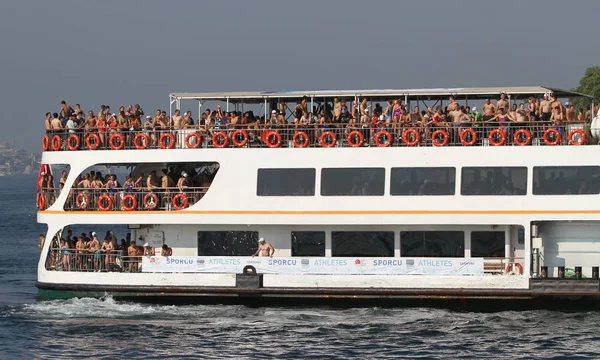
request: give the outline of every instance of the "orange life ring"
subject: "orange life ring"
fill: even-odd
[[[248,140],[248,135],[246,131],[244,130],[239,129],[235,131],[234,131],[232,135],[231,136],[231,140],[233,144],[237,147],[243,147],[247,144]],[[240,141],[238,140],[238,136],[242,135],[242,140]]]
[[[143,133],[138,133],[134,138],[133,143],[136,148],[137,149],[142,150],[147,148],[150,142],[150,138],[147,134]],[[141,143],[140,140],[144,140]]]
[[[348,144],[352,147],[358,147],[362,146],[364,142],[364,138],[363,134],[359,131],[358,130],[354,130],[349,133],[347,138]],[[356,142],[354,142],[354,138],[355,139],[358,138]]]
[[[45,195],[40,193],[38,193],[37,206],[39,210],[45,210]]]
[[[404,131],[402,137],[404,142],[409,146],[415,146],[419,143],[420,139],[420,135],[417,129],[412,128]],[[411,141],[409,141],[409,135],[413,133],[414,139]]]
[[[521,264],[519,263],[514,263],[512,264],[508,264],[505,270],[506,275],[507,274],[509,274],[512,272],[513,266],[517,268],[520,275],[524,274],[523,273],[523,268]]]
[[[195,132],[192,132],[187,135],[185,139],[185,143],[187,148],[191,149],[198,148],[201,146],[202,142],[202,137],[199,133]],[[192,138],[196,139],[195,144],[194,144],[190,141]]]
[[[301,148],[305,148],[309,146],[310,140],[307,133],[303,131],[299,131],[295,133],[293,137],[293,141],[294,147]],[[301,143],[299,143],[298,140],[301,137],[305,140]]]
[[[216,148],[223,148],[227,146],[228,144],[228,139],[227,135],[223,132],[218,132],[214,134],[213,134],[212,138],[213,146]],[[222,141],[220,142],[217,140],[221,139]]]
[[[159,139],[159,144],[162,149],[170,149],[174,148],[175,144],[175,137],[173,134],[169,133],[162,133]],[[169,139],[169,143],[167,144],[164,140],[168,138]]]
[[[136,208],[137,202],[137,201],[134,195],[130,194],[127,194],[123,196],[121,203],[122,207],[127,211],[132,211]],[[127,206],[127,201],[128,199],[131,203],[130,206]]]
[[[189,201],[186,195],[182,193],[179,193],[175,195],[172,200],[172,204],[177,210],[181,210],[188,207]],[[183,204],[179,205],[179,202],[177,202],[181,199]]]
[[[80,145],[80,141],[79,136],[78,136],[75,134],[70,134],[67,139],[67,145],[70,151],[78,150]],[[73,142],[72,142],[74,139],[74,145]]]
[[[43,139],[42,140],[42,145],[43,151],[48,151],[50,147],[50,140],[48,135],[44,135]]]
[[[52,150],[54,151],[58,151],[60,150],[62,145],[62,141],[59,135],[54,135],[52,139],[52,144],[51,142]]]
[[[83,192],[82,192],[77,195],[75,202],[77,208],[82,210],[86,209],[89,203],[89,198],[87,194]]]
[[[99,135],[95,133],[90,133],[86,138],[86,146],[87,146],[89,150],[97,150],[100,146],[100,137]],[[94,140],[92,144],[92,139]]]
[[[125,144],[125,140],[123,136],[119,133],[115,133],[110,136],[109,140],[109,144],[112,150],[119,150],[123,149]],[[120,140],[118,144],[115,143],[115,139],[116,139]]]
[[[431,136],[432,142],[433,145],[437,147],[444,146],[448,144],[449,140],[449,136],[448,132],[442,129],[437,129],[439,130],[434,131]],[[437,138],[439,134],[443,136],[443,141],[439,142]]]
[[[532,139],[532,136],[530,132],[526,129],[520,129],[515,132],[514,137],[514,143],[519,146],[525,146],[530,144]],[[521,135],[525,136],[525,141],[521,141]]]
[[[334,133],[330,131],[326,131],[325,133],[324,131],[320,137],[319,142],[322,147],[329,148],[335,146],[337,140],[335,135]],[[329,142],[326,141],[328,137],[331,138],[331,142],[327,143]]]
[[[280,134],[276,131],[271,131],[271,132],[267,134],[265,139],[266,141],[266,145],[270,148],[279,148],[281,145],[282,139]],[[271,141],[273,137],[275,141]]]
[[[462,145],[467,146],[471,146],[475,144],[477,140],[477,133],[471,128],[467,128],[462,130],[461,129],[460,135],[459,137]],[[471,135],[471,140],[467,141],[466,137],[467,133]]]
[[[107,194],[102,194],[98,199],[98,208],[103,211],[108,211],[112,209],[113,201],[111,197]],[[108,202],[106,206],[102,205],[104,201]]]
[[[586,135],[584,131],[580,129],[573,129],[569,134],[568,140],[571,145],[581,145],[585,144],[586,140]],[[580,140],[575,142],[574,137],[575,133],[580,135]]]
[[[155,209],[158,205],[158,196],[154,193],[149,193],[144,196],[144,207],[149,210],[151,210]]]
[[[490,132],[488,139],[489,138],[490,145],[497,146],[502,146],[505,144],[506,140],[506,136],[505,132],[500,129],[495,129]],[[500,135],[500,141],[496,141],[495,136],[496,135]]]
[[[546,145],[552,145],[550,146],[556,145],[559,143],[561,138],[560,133],[557,129],[553,128],[549,128],[544,132],[543,137],[544,141]],[[550,141],[549,137],[550,133],[551,133],[555,134],[555,138],[554,141]]]
[[[384,130],[382,130],[375,135],[375,142],[377,147],[387,147],[391,146],[392,142],[392,136],[388,131]],[[386,142],[382,142],[381,139],[383,137],[388,141]]]

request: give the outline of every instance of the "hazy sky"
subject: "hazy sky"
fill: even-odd
[[[565,88],[576,86],[586,67],[600,64],[599,1],[507,1],[307,1],[226,1],[101,1],[1,0],[0,5],[0,100],[2,107],[0,141],[14,140],[17,147],[40,152],[44,113],[58,111],[60,100],[66,100],[70,104],[81,103],[84,110],[98,110],[100,104],[110,104],[115,111],[122,104],[139,103],[148,111],[168,107],[168,93],[184,91],[296,90],[532,85],[544,85]]]

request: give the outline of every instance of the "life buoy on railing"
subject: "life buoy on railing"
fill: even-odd
[[[87,146],[89,150],[97,150],[100,146],[100,137],[99,135],[95,133],[90,133],[86,138],[86,146]]]
[[[98,208],[103,211],[108,211],[112,209],[113,202],[112,197],[106,194],[102,194],[98,199]],[[106,205],[104,204],[106,201]]]
[[[525,146],[530,144],[532,140],[532,136],[530,132],[526,129],[520,129],[515,132],[514,137],[514,143],[519,146]],[[526,139],[522,140],[523,136]]]
[[[408,129],[403,132],[402,138],[405,144],[409,146],[415,146],[419,143],[420,139],[420,135],[417,129],[411,128],[412,129]],[[411,136],[411,134],[413,139],[411,140],[410,141]]]
[[[266,135],[266,145],[270,148],[278,148],[281,146],[282,140],[281,135],[276,131],[271,131],[270,133]]]
[[[506,135],[504,131],[500,129],[495,129],[490,132],[489,137],[488,136],[490,145],[495,146],[502,146],[505,144],[506,140]],[[500,137],[499,141],[496,140],[496,135]]]
[[[48,135],[44,135],[43,139],[42,140],[42,145],[43,151],[48,151],[50,147],[50,140]]]
[[[375,142],[377,147],[388,147],[392,145],[392,136],[388,131],[384,130],[378,132],[375,136]],[[386,140],[382,142],[382,138]]]
[[[142,150],[147,148],[150,142],[150,139],[148,135],[144,133],[138,133],[134,138],[133,143],[136,148],[137,149]]]
[[[67,147],[72,151],[78,150],[80,145],[80,140],[78,135],[74,134],[70,134],[67,139]]]
[[[359,147],[363,145],[364,141],[364,136],[360,131],[354,130],[349,133],[347,138],[348,144],[352,147]]]
[[[189,201],[186,195],[182,193],[179,193],[174,196],[172,200],[172,204],[175,209],[180,210],[187,208],[189,203],[187,202]],[[181,204],[179,203],[181,200]]]
[[[303,131],[298,131],[294,134],[293,139],[293,141],[294,147],[301,148],[305,148],[309,146],[310,140],[307,133]],[[303,138],[303,142],[298,142],[299,138]]]
[[[334,146],[335,146],[337,140],[335,135],[332,131],[326,131],[321,134],[319,141],[320,145],[325,148],[330,148]],[[330,142],[327,142],[328,139],[330,139]]]
[[[169,133],[164,133],[160,136],[159,140],[159,144],[162,149],[170,149],[174,148],[175,144],[175,137],[173,134]],[[169,139],[168,143],[167,144],[166,139]]]
[[[38,193],[37,205],[38,209],[42,211],[45,210],[45,195],[41,193]]]
[[[83,192],[82,192],[78,194],[75,201],[75,204],[77,208],[83,210],[87,208],[89,203],[89,198],[87,194]]]
[[[553,128],[550,128],[545,131],[543,135],[543,139],[546,145],[550,145],[551,146],[559,144],[561,137],[560,133],[557,129]],[[550,134],[554,134],[554,139],[552,142],[550,139]]]
[[[467,146],[471,146],[475,144],[477,140],[477,135],[476,131],[471,128],[466,128],[462,130],[461,129],[460,135],[459,137],[462,145]],[[467,140],[467,135],[470,135],[470,140]]]
[[[185,139],[185,143],[187,148],[191,149],[198,148],[201,146],[202,142],[202,137],[199,133],[195,132],[192,132],[187,135]],[[196,140],[192,143],[192,138]]]
[[[124,148],[125,142],[124,136],[118,133],[115,133],[110,136],[109,141],[110,148],[114,150],[120,150]],[[115,142],[116,139],[118,139],[118,143]]]
[[[231,140],[233,144],[237,147],[243,147],[247,144],[248,140],[248,135],[246,131],[244,130],[239,129],[235,131],[234,131],[232,135],[231,136]],[[238,139],[241,135],[241,141]]]
[[[448,144],[449,140],[449,136],[448,132],[442,129],[441,129],[434,131],[431,136],[432,142],[433,145],[437,147],[444,146]],[[442,142],[437,141],[440,134],[443,138]]]
[[[144,207],[149,210],[154,210],[158,205],[158,196],[154,193],[149,193],[144,196]]]
[[[223,132],[218,132],[214,134],[213,133],[212,139],[213,147],[218,148],[223,148],[227,146],[228,144],[228,139],[227,135]]]
[[[122,199],[121,204],[124,210],[128,211],[132,211],[136,208],[137,202],[136,197],[132,194],[125,194]],[[129,206],[128,204],[129,201]]]
[[[586,136],[585,132],[581,129],[573,129],[575,130],[570,131],[568,138],[570,144],[573,145],[581,145],[585,144],[586,140]],[[577,134],[581,135],[580,136],[578,141],[573,137]]]
[[[52,139],[51,145],[53,151],[58,151],[61,149],[62,145],[62,141],[59,135],[54,135]]]
[[[523,268],[521,264],[519,263],[509,263],[506,268],[505,271],[506,274],[510,274],[513,272],[513,268],[517,268],[519,274],[522,275],[523,273]]]

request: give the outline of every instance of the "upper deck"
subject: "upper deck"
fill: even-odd
[[[541,86],[516,87],[379,90],[200,93],[171,93],[169,113],[157,111],[154,117],[132,109],[112,114],[105,108],[96,116],[91,110],[86,118],[75,116],[69,120],[65,118],[44,136],[42,146],[44,151],[123,150],[220,148],[347,147],[479,146],[576,145],[592,144],[590,124],[593,102],[588,113],[578,117],[574,108],[566,108],[556,99],[557,115],[543,113],[537,101],[546,94],[553,94],[554,98],[587,97],[587,95]],[[184,114],[179,112],[182,100],[192,100],[198,103],[198,112],[195,120],[191,110]],[[482,99],[491,99],[485,111],[474,111]]]

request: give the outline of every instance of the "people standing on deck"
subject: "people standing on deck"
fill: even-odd
[[[259,244],[258,248],[254,254],[253,253],[252,257],[259,255],[257,256],[273,257],[275,251],[274,247],[270,244],[266,242],[264,238],[260,238],[259,240]]]
[[[488,122],[496,116],[497,110],[497,106],[491,103],[491,99],[487,98],[486,97],[485,102],[486,103],[482,106],[483,116],[483,122]]]

